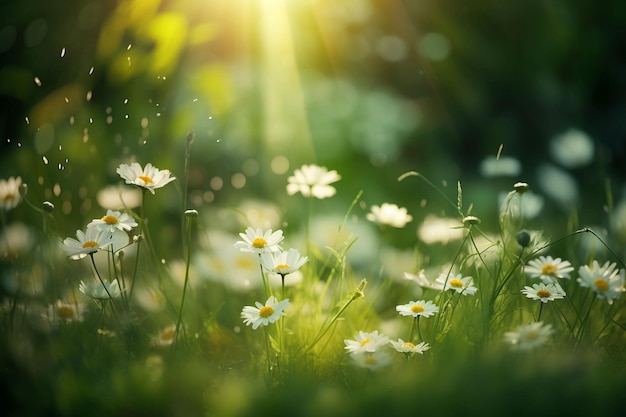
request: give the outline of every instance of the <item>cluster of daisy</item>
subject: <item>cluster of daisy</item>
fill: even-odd
[[[76,239],[69,237],[63,241],[63,248],[70,259],[77,260],[90,256],[94,265],[93,258],[95,254],[101,251],[106,251],[112,254],[117,253],[130,244],[130,232],[139,225],[129,212],[108,209],[105,215],[88,223],[85,230],[76,230]],[[160,170],[148,163],[143,169],[139,163],[135,162],[130,165],[122,164],[115,170],[125,182],[149,191],[153,194],[155,189],[160,188],[176,179],[166,170]],[[80,282],[79,290],[86,295],[94,299],[100,299],[119,298],[123,290],[117,280],[107,281],[98,276],[91,282]]]
[[[8,211],[16,207],[20,202],[22,198],[24,191],[25,184],[22,184],[22,180],[21,177],[11,177],[7,180],[1,179],[0,182],[0,209]]]
[[[248,227],[244,233],[240,233],[242,240],[235,243],[234,246],[244,252],[250,252],[258,255],[261,268],[261,276],[266,292],[267,299],[264,304],[257,301],[254,306],[245,306],[241,312],[241,316],[245,324],[255,329],[262,325],[267,326],[278,321],[281,317],[286,315],[285,310],[290,304],[289,298],[284,298],[284,281],[286,276],[299,270],[308,260],[308,256],[302,256],[297,249],[293,248],[283,251],[280,245],[284,238],[282,230],[272,231],[272,229],[264,231],[259,228]],[[280,276],[283,287],[283,299],[279,301],[273,294],[273,290],[269,284],[266,274],[275,274]]]

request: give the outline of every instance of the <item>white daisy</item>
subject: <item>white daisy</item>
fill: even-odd
[[[603,298],[607,299],[608,303],[612,304],[614,300],[620,297],[625,290],[625,274],[624,270],[616,269],[616,264],[607,262],[601,267],[595,259],[590,267],[586,265],[580,267],[578,271],[579,277],[577,280],[582,287],[592,288],[596,293],[598,298]]]
[[[302,257],[297,249],[291,248],[287,251],[283,251],[276,255],[267,252],[261,253],[261,263],[265,269],[276,274],[283,276],[290,274],[296,271],[308,261],[308,257]]]
[[[238,233],[244,241],[239,241],[234,244],[234,246],[244,252],[250,252],[260,254],[264,252],[276,252],[280,250],[279,243],[284,239],[282,230],[278,230],[274,232],[270,229],[264,232],[260,228],[254,229],[252,227],[248,227],[245,233]]]
[[[551,324],[544,325],[543,322],[537,322],[526,325],[521,325],[514,331],[505,333],[504,338],[505,342],[512,345],[512,347],[518,350],[530,350],[545,344],[549,337],[553,332]]]
[[[366,352],[375,352],[383,346],[387,345],[389,341],[388,337],[378,333],[376,329],[372,332],[367,332],[359,331],[354,340],[350,339],[344,339],[345,349],[354,354]]]
[[[170,177],[170,170],[160,170],[154,167],[149,162],[143,169],[139,163],[134,162],[130,165],[126,164],[121,164],[115,171],[125,180],[126,184],[135,185],[147,189],[153,194],[155,194],[155,189],[160,188],[175,180],[175,177]]]
[[[86,226],[89,227],[94,227],[98,229],[113,232],[116,230],[129,231],[134,227],[138,226],[137,222],[130,216],[126,213],[108,209],[106,215],[99,219],[95,219]]]
[[[270,296],[264,305],[255,301],[256,307],[249,306],[245,306],[242,311],[241,316],[243,318],[246,325],[251,325],[253,329],[257,329],[261,325],[266,326],[279,320],[281,316],[286,316],[285,310],[290,304],[289,299],[285,299],[279,302],[274,296]]]
[[[166,327],[162,330],[154,337],[153,342],[156,346],[169,346],[173,343],[176,336],[176,325],[174,324]]]
[[[412,221],[412,216],[408,214],[407,209],[403,207],[402,208],[395,204],[384,203],[380,206],[374,205],[371,208],[371,212],[366,214],[367,220],[382,225],[386,225],[398,228],[403,228],[408,223]]]
[[[336,189],[330,184],[340,180],[341,176],[334,170],[328,171],[326,167],[322,167],[313,164],[309,165],[303,165],[300,169],[296,169],[293,176],[288,177],[288,184],[286,188],[288,195],[293,195],[299,192],[306,197],[314,197],[320,199],[331,197],[336,194]]]
[[[11,177],[7,180],[0,180],[0,209],[10,210],[16,207],[20,202],[22,197],[20,192],[20,188],[22,184],[21,177]]]
[[[43,318],[52,322],[65,322],[67,323],[77,321],[83,321],[83,318],[86,307],[84,304],[80,303],[57,300],[55,304],[49,305],[47,313]]]
[[[413,274],[408,272],[404,272],[404,278],[408,280],[413,281],[421,287],[428,289],[432,289],[438,291],[443,290],[444,286],[441,282],[431,282],[426,276],[422,269],[418,274]]]
[[[379,351],[373,352],[367,352],[360,354],[350,354],[350,357],[354,364],[360,367],[372,370],[375,370],[387,366],[392,362],[391,357],[386,351]]]
[[[528,297],[533,300],[539,300],[544,303],[558,299],[563,299],[566,295],[564,291],[561,286],[557,283],[547,283],[543,282],[541,283],[537,283],[532,285],[532,287],[526,286],[520,291]]]
[[[406,342],[402,339],[398,339],[397,341],[390,341],[391,346],[397,351],[403,353],[414,353],[423,354],[427,350],[431,348],[427,342],[422,342],[416,345],[410,342]]]
[[[478,290],[473,284],[473,278],[469,276],[467,277],[463,277],[462,274],[457,274],[456,276],[452,274],[448,275],[442,274],[435,280],[439,283],[444,285],[444,290],[453,290],[461,294],[466,295],[474,295]]]
[[[418,300],[420,301],[412,301],[404,305],[400,305],[396,306],[396,310],[400,315],[405,316],[419,317],[418,316],[428,317],[432,316],[439,311],[439,307],[430,301]]]
[[[109,283],[105,281],[103,286],[103,282],[97,281],[95,280],[89,283],[85,283],[82,279],[79,285],[79,291],[93,299],[99,299],[120,298],[121,292],[117,279]]]
[[[574,270],[569,261],[563,260],[560,257],[555,259],[550,256],[539,256],[539,258],[531,260],[524,268],[524,272],[533,278],[539,278],[545,282],[556,282],[557,279],[570,278],[570,273]]]
[[[111,233],[99,230],[94,227],[87,227],[86,233],[81,230],[77,230],[76,233],[78,240],[68,237],[63,242],[63,248],[71,259],[76,260],[97,252],[113,243],[113,237]]]

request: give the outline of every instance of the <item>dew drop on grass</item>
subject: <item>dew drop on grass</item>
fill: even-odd
[[[94,67],[92,66],[90,69],[88,74],[91,75],[92,75],[94,71]]]
[[[34,77],[34,81],[37,86],[40,87],[42,86],[42,83],[40,79],[38,78],[40,77]]]
[[[125,98],[123,102],[125,104],[127,104],[129,100],[127,99],[129,98]]]
[[[62,58],[64,57],[66,52],[66,48],[64,48],[66,47],[62,48],[60,55],[61,59]]]
[[[46,165],[48,165],[48,161],[49,162],[46,156],[42,156],[43,163]]]

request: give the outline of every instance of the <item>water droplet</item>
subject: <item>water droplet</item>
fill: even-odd
[[[93,91],[89,90],[86,95],[86,99],[87,101],[91,101],[92,96],[92,92]]]
[[[131,56],[127,57],[129,67],[130,66],[132,65],[131,62],[131,58],[130,57]]]
[[[17,144],[18,149],[19,148],[23,147],[22,146],[22,145],[19,141]]]
[[[132,44],[130,44],[127,46],[127,50],[130,50],[132,48]]]
[[[209,120],[212,120],[213,117],[211,116],[209,116]]]
[[[66,52],[66,48],[65,47],[61,50],[60,57],[62,58],[64,57]]]
[[[199,99],[195,98],[192,100],[194,103],[198,101],[198,100]]]
[[[93,119],[91,118],[89,118],[89,123],[92,124],[93,124]]]
[[[34,81],[37,86],[40,87],[42,86],[42,83],[40,79],[38,78],[40,77],[34,77]]]
[[[159,113],[158,111],[156,114],[157,117],[160,117],[161,115],[160,111]]]
[[[124,99],[123,103],[126,104],[128,103],[128,98]]]
[[[71,102],[70,101],[68,97],[64,97],[65,102],[67,103]]]
[[[129,117],[128,113],[127,115],[126,113],[125,118],[128,119]]]
[[[42,156],[42,159],[45,165],[48,165],[48,158],[47,160],[46,156]]]
[[[165,259],[161,259],[161,263],[164,264],[166,263]]]
[[[58,148],[59,151],[63,150],[62,149],[62,145],[59,145]]]
[[[61,163],[58,164],[58,169],[61,170],[63,170],[63,167]]]
[[[219,143],[222,141],[219,139],[217,139],[216,142]]]
[[[70,116],[69,121],[70,125],[74,125],[75,121],[75,117],[74,116]]]
[[[28,116],[25,117],[26,124],[30,124],[30,121]]]
[[[88,74],[91,75],[92,75],[94,71],[94,67],[92,66],[90,69]]]

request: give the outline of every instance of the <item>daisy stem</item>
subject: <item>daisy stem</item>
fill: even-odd
[[[272,294],[271,287],[268,282],[262,263],[260,261],[260,253],[259,256],[259,263],[261,274],[263,284],[265,292],[266,299],[270,297]]]
[[[268,378],[272,379],[271,378],[271,371],[270,350],[269,335],[268,333],[267,326],[265,326],[264,329],[265,340],[266,350],[267,362],[268,374]]]
[[[584,331],[587,325],[591,310],[594,303],[597,297],[593,297],[590,303],[586,313],[582,320],[579,331],[576,338],[575,349],[577,349],[581,342]]]
[[[418,315],[416,318],[416,325],[418,330],[419,342],[423,342],[424,340],[424,339],[421,328],[420,317],[422,317]]]
[[[110,301],[111,301],[111,310],[115,318],[118,322],[119,324],[119,319],[115,310],[115,305],[113,301],[113,298],[108,288],[102,278],[97,268],[93,254],[94,253],[90,253],[89,255],[91,259],[94,270],[100,282],[108,296]]]
[[[187,248],[184,283],[183,289],[177,322],[173,346],[175,346],[177,343],[181,329],[182,316],[187,290],[189,278],[189,273],[191,257],[191,226],[194,216],[186,216],[186,238]]]
[[[540,305],[539,310],[537,321],[538,323],[541,319],[541,316],[543,308],[544,302],[540,301]]]

